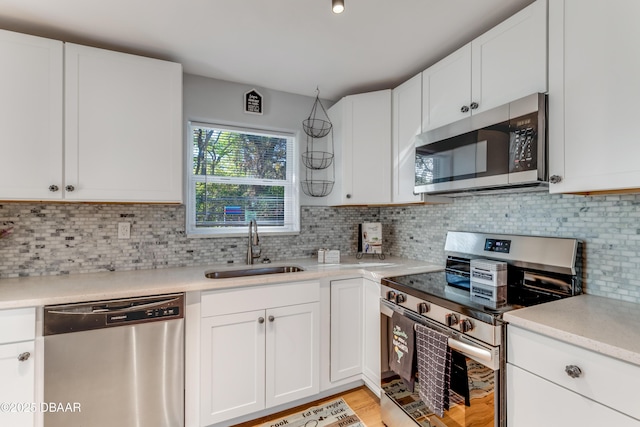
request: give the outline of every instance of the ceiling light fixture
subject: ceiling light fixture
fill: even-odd
[[[332,0],[332,9],[334,13],[338,14],[343,12],[344,10],[344,0]]]

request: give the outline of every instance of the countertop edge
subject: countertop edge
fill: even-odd
[[[620,312],[593,312],[590,307],[608,301],[612,304],[628,304],[640,310],[640,305],[589,295],[581,295],[568,299],[521,309],[505,313],[504,320],[510,324],[571,344],[636,365],[640,366],[640,352],[638,348],[639,344],[625,336],[625,330],[616,331],[615,325],[625,322]],[[584,318],[576,320],[573,316],[576,310],[585,313],[589,313],[590,318],[588,322]],[[614,331],[594,330],[590,331],[591,324],[605,325]],[[581,328],[575,327],[576,323],[580,324]],[[634,319],[639,323],[640,319]]]
[[[303,267],[304,272],[271,274],[219,279],[206,279],[204,273],[211,270],[231,270],[247,268],[246,265],[215,264],[199,266],[111,272],[85,273],[70,275],[42,276],[4,279],[0,280],[0,310],[6,309],[30,307],[154,295],[179,292],[222,290],[227,289],[336,278],[360,277],[379,282],[381,278],[390,276],[442,270],[442,266],[431,263],[399,258],[389,258],[383,262],[362,262],[353,257],[346,257],[338,264],[321,264],[314,258],[293,259],[275,262],[269,265],[293,265]],[[254,265],[255,269],[262,265]]]

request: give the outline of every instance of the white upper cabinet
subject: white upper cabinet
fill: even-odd
[[[473,112],[482,112],[535,93],[547,93],[547,0],[539,0],[472,41],[472,90],[471,103],[475,102],[479,105]]]
[[[182,202],[182,70],[180,64],[146,58],[0,30],[0,54],[4,60],[0,71],[0,152],[4,161],[0,173],[0,200],[43,200],[127,202]]]
[[[412,203],[421,202],[421,196],[414,194],[415,178],[415,138],[421,131],[422,105],[422,81],[420,73],[393,90],[392,95],[392,158],[393,162],[392,175],[392,203]]]
[[[182,70],[180,64],[72,44],[66,44],[65,64],[66,68],[65,85],[65,172],[66,200],[114,201],[182,202]]]
[[[549,3],[549,159],[550,193],[582,193],[640,188],[640,148],[636,126],[637,105],[640,98],[640,25],[640,3],[636,0],[613,0],[605,2],[594,0],[559,0]]]
[[[467,44],[429,68],[422,73],[422,131],[433,129],[469,116],[471,114],[469,106],[471,97],[471,44]]]
[[[539,0],[532,4],[432,66],[423,72],[423,105],[422,132],[433,129],[534,93],[547,91],[547,0]]]
[[[347,96],[327,110],[334,127],[334,141],[336,153],[336,169],[335,184],[332,192],[328,197],[328,205],[362,205],[391,203],[391,89]]]
[[[63,42],[0,30],[0,55],[2,62],[0,69],[0,156],[2,163],[0,170],[0,199],[9,200],[23,199],[34,200],[58,200],[62,198],[62,191],[49,191],[49,186],[55,186],[59,189],[63,187],[62,178],[63,129],[62,125],[63,109]]]

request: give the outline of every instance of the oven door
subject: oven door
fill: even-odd
[[[500,369],[503,358],[499,347],[493,347],[462,336],[451,330],[404,308],[381,298],[381,323],[382,385],[381,404],[382,420],[388,427],[502,427],[504,417],[501,412],[504,408],[501,393],[504,389],[503,369]],[[398,312],[414,321],[449,335],[449,346],[452,351],[451,385],[449,391],[450,404],[443,417],[434,414],[419,397],[420,378],[418,378],[413,392],[409,391],[408,387],[398,375],[389,369],[389,339],[391,331],[391,317],[394,311]]]

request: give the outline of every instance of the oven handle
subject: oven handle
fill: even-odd
[[[491,352],[487,350],[465,343],[449,337],[448,342],[448,346],[453,349],[458,351],[478,361],[482,361],[488,364],[493,364],[494,362]]]

